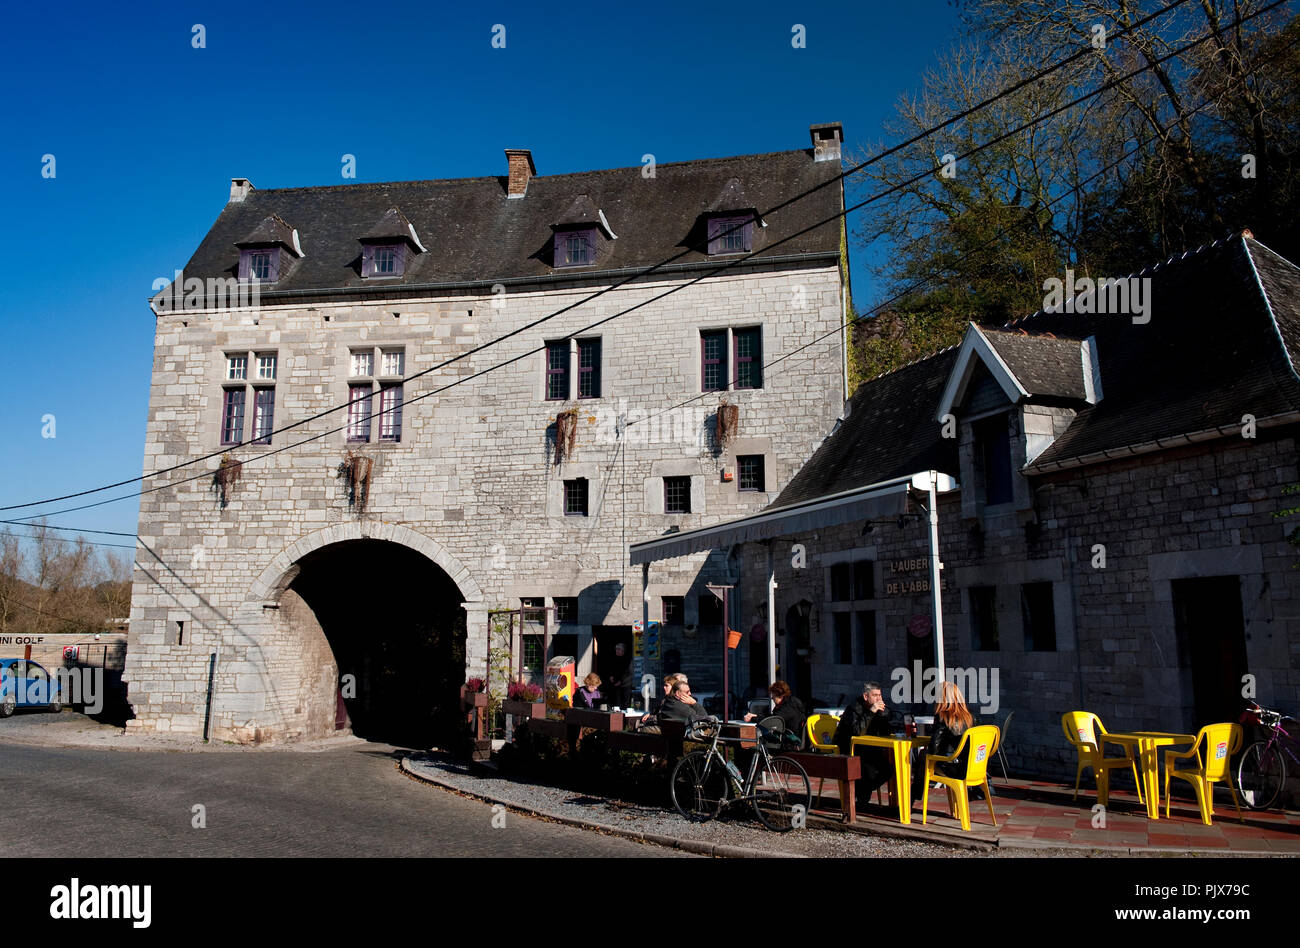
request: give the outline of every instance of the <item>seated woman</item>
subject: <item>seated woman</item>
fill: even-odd
[[[602,693],[598,690],[601,683],[601,678],[593,672],[587,675],[583,680],[583,684],[574,693],[573,708],[591,709],[595,708],[603,698]]]
[[[940,700],[935,709],[934,729],[927,748],[919,752],[913,771],[913,797],[918,800],[924,788],[926,755],[947,756],[953,753],[961,742],[962,736],[974,723],[974,719],[965,702],[962,692],[954,683],[946,681],[942,683]],[[966,751],[955,761],[938,764],[936,769],[946,777],[962,778],[966,772]]]
[[[770,685],[768,691],[774,705],[773,710],[764,716],[752,712],[744,715],[744,721],[751,721],[763,717],[775,716],[781,719],[785,724],[786,743],[801,746],[807,715],[801,701],[792,694],[788,684],[778,679]]]

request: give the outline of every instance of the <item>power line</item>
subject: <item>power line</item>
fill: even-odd
[[[1091,46],[1085,46],[1057,63],[1021,80],[983,101],[960,111],[945,121],[924,131],[833,177],[758,214],[759,218],[772,215],[784,208],[881,160],[930,136],[1008,96],[1031,84],[1039,81],[1085,56],[1096,52]],[[603,295],[651,274],[699,248],[690,244],[679,253],[644,270],[634,274],[554,312],[522,326],[410,376],[403,378],[402,385],[446,367],[525,332]],[[202,455],[156,471],[98,487],[36,501],[0,506],[0,511],[17,510],[76,498],[151,479],[170,472],[217,457],[233,449],[245,446],[251,442],[242,441],[236,444],[224,446],[221,450]],[[289,431],[325,416],[349,407],[354,402],[350,400],[298,420],[258,438],[269,437]],[[1112,41],[1128,34],[1183,4],[1188,0],[1175,0],[1171,3],[1111,35]],[[762,250],[732,260],[708,272],[705,276],[711,276],[759,256]],[[764,249],[768,251],[784,242],[846,215],[849,210],[856,210],[859,206],[844,211],[813,227],[807,228]],[[1151,63],[1121,79],[1101,87],[1092,94],[1097,94],[1160,63],[1164,59]],[[525,353],[521,356],[499,364],[488,371],[501,368],[541,351],[543,347]],[[416,397],[370,415],[380,415],[399,410],[407,403],[420,400]],[[1273,4],[1230,25],[1235,26],[1280,4],[1286,0],[1276,0]],[[292,446],[304,444],[344,429],[346,425],[296,443]],[[150,492],[146,490],[112,499],[102,503],[109,503]],[[61,513],[87,509],[101,504],[93,504],[55,512]],[[671,292],[690,286],[705,277],[701,277],[681,285]],[[370,402],[376,393],[372,391],[358,401]],[[639,308],[644,303],[608,318],[615,318]],[[473,380],[483,373],[477,373],[452,384]],[[726,234],[745,225],[745,221],[729,227]],[[279,450],[256,456],[249,461],[271,456]],[[195,478],[189,478],[163,486],[177,486]],[[607,319],[577,331],[583,332],[602,324]],[[978,148],[960,157],[966,157],[983,149]],[[425,394],[436,394],[445,389]],[[1056,113],[1049,113],[1045,119]],[[1212,37],[1208,36],[1196,43]],[[1025,128],[1037,123],[1029,123]],[[1000,139],[988,144],[996,144]],[[887,192],[877,197],[887,196]],[[564,338],[572,338],[573,333]]]
[[[567,334],[565,339],[579,335],[682,290],[722,271],[757,256],[813,230],[836,221],[852,212],[930,176],[934,171],[926,171],[868,198],[829,217],[789,235],[763,249],[720,265],[686,282],[657,295]],[[997,144],[1159,65],[1171,58],[1215,37],[1211,34],[1190,42],[1128,73],[1112,79],[1090,92],[1086,93],[980,145],[976,146],[956,157],[961,161]],[[371,418],[398,411],[407,405],[438,394],[544,351],[544,346],[534,348],[477,372],[455,380],[441,387],[404,400],[390,407],[371,414]],[[89,504],[47,512],[36,516],[54,516],[97,507],[163,490],[171,489],[192,481],[214,476],[210,470],[195,475],[147,489]],[[351,425],[345,423],[294,443],[253,456],[240,463],[247,464],[264,459],[345,430]],[[1268,12],[1288,0],[1274,0],[1274,2],[1229,24],[1230,28]],[[207,455],[146,475],[150,477],[186,466],[218,455],[233,446],[228,446],[222,451]],[[293,427],[336,411],[344,405],[334,407],[289,426]],[[443,366],[496,343],[489,342],[442,364]],[[82,496],[108,488],[97,488],[60,498]],[[42,503],[54,502],[50,500],[0,508],[5,510]],[[713,393],[701,393],[682,404],[687,404]],[[19,519],[0,523],[26,524],[31,521]],[[442,366],[435,366],[409,378],[416,378]],[[808,347],[826,336],[821,337],[800,347],[796,352]],[[845,327],[841,326],[826,335],[838,334]],[[133,483],[145,479],[141,477],[119,483]],[[548,316],[534,322],[532,327],[552,317]],[[570,305],[552,316],[574,308]],[[518,333],[521,329],[512,332],[502,339]],[[666,410],[662,410],[651,417],[656,417]],[[862,167],[871,162],[865,162],[856,168]]]

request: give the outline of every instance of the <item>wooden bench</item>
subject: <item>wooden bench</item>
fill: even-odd
[[[787,752],[776,755],[793,760],[801,765],[810,778],[831,779],[837,781],[844,823],[856,823],[856,793],[855,782],[862,777],[861,758],[847,755],[800,752]]]
[[[610,732],[608,736],[610,749],[660,757],[673,761],[682,756],[685,726],[682,722],[666,721],[660,724],[661,733],[632,732],[628,731]]]

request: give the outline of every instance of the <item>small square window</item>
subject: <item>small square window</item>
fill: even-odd
[[[588,516],[588,480],[583,478],[564,481],[565,499],[565,516]]]
[[[351,352],[351,377],[368,377],[373,375],[374,355],[372,350],[361,350]]]
[[[690,477],[686,476],[664,477],[664,511],[668,514],[687,514],[691,513],[690,492]]]
[[[752,215],[744,216],[716,217],[708,222],[709,254],[720,254],[749,252],[752,247],[753,221]]]
[[[381,361],[382,375],[391,377],[404,375],[404,350],[383,350]]]
[[[765,491],[764,460],[763,455],[737,456],[738,480],[738,490],[743,491]]]
[[[662,623],[666,626],[683,626],[685,621],[684,602],[684,597],[676,596],[664,596],[662,600]]]
[[[276,380],[277,358],[275,354],[258,353],[256,357],[257,359],[257,379],[271,381]]]
[[[397,268],[397,248],[393,246],[377,246],[374,251],[375,271],[376,275],[394,275]]]
[[[578,597],[554,597],[555,613],[556,622],[578,622]]]
[[[554,258],[556,267],[586,266],[595,262],[595,243],[596,237],[594,228],[577,230],[557,231],[554,238]]]
[[[227,380],[245,380],[247,376],[248,357],[245,355],[227,356]]]

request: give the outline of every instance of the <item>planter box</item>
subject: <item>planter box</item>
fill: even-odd
[[[462,691],[461,697],[462,707],[463,710],[480,707],[486,707],[488,703],[488,695],[482,692],[476,693],[466,693]]]
[[[517,717],[542,718],[546,717],[546,706],[544,702],[531,702],[507,699],[502,704],[504,713]]]

